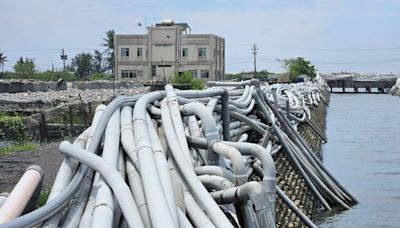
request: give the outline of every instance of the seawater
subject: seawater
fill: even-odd
[[[323,154],[324,164],[341,183],[347,189],[356,197],[359,203],[349,210],[325,217],[317,226],[322,227],[391,227],[396,228],[400,227],[400,97],[383,94],[332,94],[327,114],[327,132],[328,141],[323,147]]]

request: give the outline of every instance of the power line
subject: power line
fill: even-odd
[[[319,51],[324,51],[343,52],[361,52],[380,51],[385,51],[400,50],[400,47],[388,47],[368,48],[348,48],[350,49],[344,48],[332,48],[334,49],[328,48],[320,48],[302,47],[298,47],[288,46],[269,44],[264,44],[262,43],[258,45],[271,47],[275,48],[292,49],[302,50]]]
[[[319,51],[340,52],[363,52],[384,51],[393,51],[400,50],[400,46],[394,47],[384,47],[364,48],[328,48],[308,47],[302,47],[288,46],[276,44],[260,43],[257,44],[260,46],[264,46],[273,48],[284,49],[304,50],[315,51]],[[246,44],[231,44],[233,45],[226,44],[227,47],[242,47],[247,46],[252,44],[248,43]]]
[[[21,52],[41,52],[54,51],[58,51],[63,48],[50,48],[46,49],[22,49],[8,50],[6,49],[2,51],[4,52],[14,53]],[[64,48],[65,50],[76,51],[89,51],[97,49],[95,48]]]

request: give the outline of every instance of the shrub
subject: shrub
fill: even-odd
[[[103,80],[112,80],[114,79],[113,75],[109,74],[101,73],[95,73],[91,74],[88,78],[90,81]]]
[[[200,79],[196,78],[193,77],[191,72],[187,71],[180,74],[175,73],[169,80],[170,83],[173,84],[189,84],[191,89],[200,90],[204,88],[205,86],[204,82]]]
[[[0,139],[22,140],[26,139],[25,138],[25,127],[23,123],[23,118],[20,116],[10,116],[3,114],[5,113],[0,113]]]

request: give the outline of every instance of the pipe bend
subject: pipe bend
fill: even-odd
[[[236,176],[235,184],[241,185],[247,182],[247,177],[246,173],[245,162],[240,151],[235,148],[235,147],[227,145],[222,142],[211,142],[211,146],[214,151],[232,161],[232,167]]]

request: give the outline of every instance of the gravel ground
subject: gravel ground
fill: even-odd
[[[4,155],[0,155],[0,192],[10,192],[18,181],[25,171],[25,169],[31,165],[39,165],[44,171],[44,181],[43,186],[51,186],[56,176],[60,165],[64,157],[58,150],[59,141],[56,143],[51,143],[40,146],[37,150],[33,151],[29,151],[17,152],[10,154]]]
[[[80,90],[78,89],[70,88],[64,91],[33,92],[15,93],[2,93],[0,96],[0,110],[9,111],[23,110],[29,108],[48,108],[53,107],[59,105],[66,105],[77,104],[82,102],[85,103],[97,101],[97,102],[110,101],[115,97],[121,95],[133,95],[141,93],[144,93],[148,91],[148,87],[135,87],[137,88],[121,89],[114,89]]]

